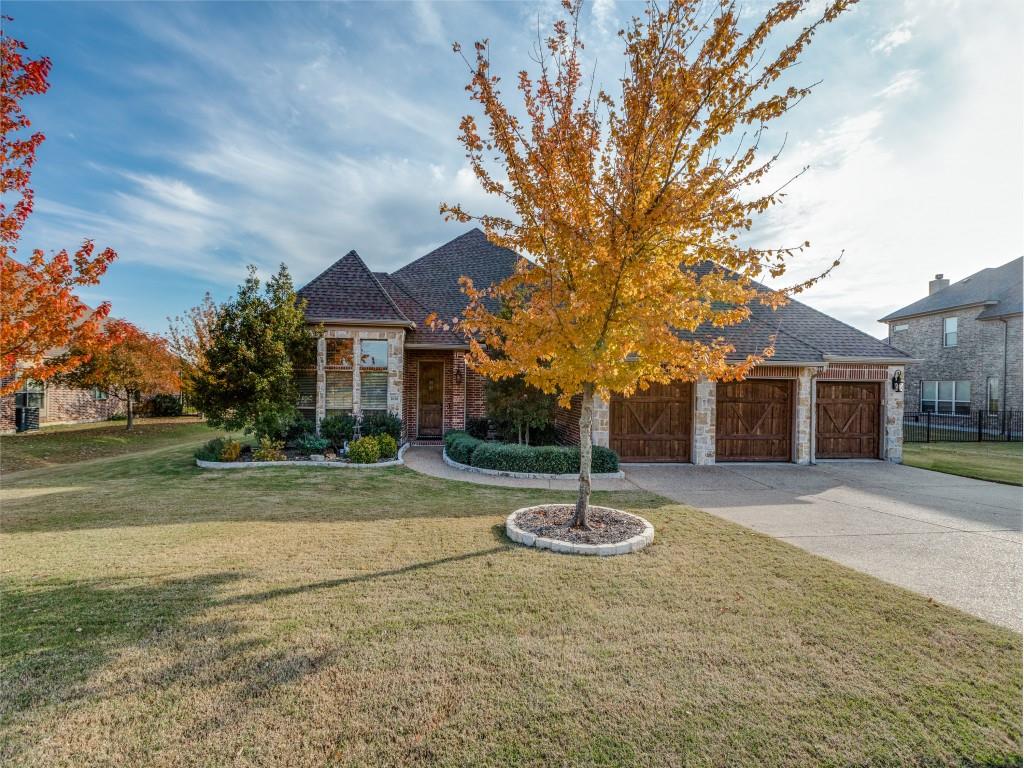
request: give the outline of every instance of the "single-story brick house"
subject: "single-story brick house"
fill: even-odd
[[[719,383],[703,380],[656,386],[627,398],[616,396],[595,405],[594,443],[613,448],[625,462],[672,462],[710,464],[720,461],[779,461],[805,463],[827,458],[874,458],[901,461],[903,397],[897,386],[910,355],[795,300],[777,311],[755,304],[752,317],[741,325],[714,331],[736,346],[737,356],[761,350],[775,334],[775,356],[742,382]],[[325,327],[318,346],[317,367],[299,375],[300,410],[317,422],[330,413],[386,410],[403,417],[410,442],[438,442],[446,431],[463,428],[468,419],[485,416],[484,380],[465,366],[466,339],[451,331],[429,328],[424,321],[432,311],[442,318],[457,317],[466,303],[457,280],[466,274],[480,287],[511,274],[519,256],[493,244],[476,228],[392,273],[372,272],[354,250],[348,253],[298,291],[307,302],[307,320]],[[558,428],[566,443],[578,440],[576,408],[558,413]]]
[[[53,383],[28,382],[23,385],[18,392],[0,397],[0,434],[13,433],[16,427],[16,409],[22,405],[38,409],[38,422],[33,426],[47,426],[86,423],[106,420],[125,411],[123,404],[115,398],[109,398],[105,392],[95,389],[81,389]]]

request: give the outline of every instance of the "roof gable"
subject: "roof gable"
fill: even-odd
[[[945,311],[961,307],[985,304],[991,305],[980,314],[978,319],[991,319],[1022,312],[1022,269],[1024,257],[1020,257],[999,267],[983,269],[943,289],[910,304],[883,317],[881,323],[908,317]]]
[[[305,315],[310,321],[355,320],[410,324],[411,320],[403,313],[370,271],[356,251],[352,250],[311,281],[297,292],[299,296],[307,301]]]

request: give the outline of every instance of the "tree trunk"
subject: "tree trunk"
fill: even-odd
[[[133,427],[134,421],[133,398],[133,393],[128,391],[127,402],[127,418],[126,429],[130,431]]]
[[[580,463],[578,496],[572,526],[574,528],[589,530],[587,516],[591,491],[592,426],[593,420],[593,404],[594,386],[590,382],[583,386],[581,411],[579,421]]]
[[[530,444],[530,427],[528,422],[525,427],[525,443],[528,447]]]
[[[517,444],[521,445],[523,443],[522,426],[521,422],[517,422]]]

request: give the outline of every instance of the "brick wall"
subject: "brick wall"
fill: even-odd
[[[483,418],[487,416],[486,393],[485,395],[486,378],[479,374],[471,370],[467,370],[466,387],[466,409],[467,419],[476,418]]]
[[[62,424],[86,423],[106,420],[115,415],[124,412],[124,407],[120,400],[113,398],[102,400],[95,399],[91,390],[77,389],[47,384],[44,391],[43,406],[40,411],[39,420],[40,426]],[[13,432],[15,428],[15,396],[11,394],[0,398],[0,432]]]
[[[971,382],[971,409],[975,410],[987,408],[987,381],[989,377],[999,378],[1002,390],[1004,325],[1000,320],[980,321],[976,319],[985,307],[973,307],[890,323],[890,344],[916,357],[925,359],[923,363],[908,365],[906,371],[905,398],[907,411],[920,411],[921,382],[927,380],[965,380]],[[1006,335],[1007,347],[1006,401],[1000,408],[1018,410],[1023,408],[1021,358],[1021,316],[1007,318]],[[956,347],[943,347],[943,319],[954,316],[958,317],[958,342]],[[895,330],[900,325],[906,325],[907,329]]]
[[[569,408],[556,406],[554,414],[554,425],[559,443],[567,445],[579,445],[579,421],[582,403],[582,395],[577,395],[572,398]]]

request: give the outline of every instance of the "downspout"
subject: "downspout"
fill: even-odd
[[[809,437],[810,451],[809,464],[813,466],[817,464],[816,455],[816,378],[828,369],[829,363],[826,361],[822,367],[813,371],[810,377],[810,433]]]
[[[1007,379],[1008,365],[1007,361],[1008,325],[1006,317],[1000,319],[1004,327],[1003,350],[1003,366],[1001,394],[1000,409],[1005,413],[1007,409],[1006,395],[1007,387]]]

